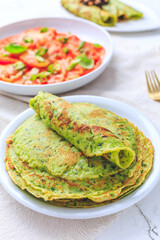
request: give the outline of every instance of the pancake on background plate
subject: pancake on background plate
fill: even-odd
[[[139,19],[143,17],[143,13],[140,12],[124,3],[117,0],[61,0],[61,3],[64,8],[73,14],[77,16],[94,22],[102,26],[114,26],[117,22],[129,20],[134,20]]]

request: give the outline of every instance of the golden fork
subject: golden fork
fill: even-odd
[[[160,82],[154,70],[150,71],[145,71],[146,80],[148,89],[148,93],[151,99],[152,99],[156,101],[160,101]]]

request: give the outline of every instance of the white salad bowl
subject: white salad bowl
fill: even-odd
[[[26,20],[10,24],[0,28],[0,39],[2,39],[12,35],[17,34],[23,31],[31,28],[40,27],[51,27],[56,28],[57,31],[66,33],[69,31],[74,34],[78,36],[82,41],[86,41],[99,44],[103,46],[106,50],[106,54],[103,60],[101,65],[96,69],[89,73],[76,79],[64,82],[51,84],[39,85],[24,85],[12,83],[8,83],[0,80],[0,90],[14,94],[27,95],[31,96],[35,95],[40,91],[46,91],[55,94],[63,93],[81,87],[86,84],[92,81],[100,75],[106,68],[111,60],[113,52],[113,43],[111,38],[108,32],[106,32],[103,28],[98,26],[98,25],[88,21],[81,19],[74,19],[55,17],[57,18],[42,18]]]

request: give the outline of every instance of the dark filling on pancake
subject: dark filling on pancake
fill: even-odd
[[[107,5],[109,2],[109,0],[81,0],[81,2],[85,5],[89,6],[93,6],[102,7],[103,5]]]

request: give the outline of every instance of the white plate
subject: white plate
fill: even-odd
[[[158,14],[159,13],[157,13],[148,7],[141,3],[129,0],[120,0],[123,2],[138,10],[143,13],[143,18],[136,20],[131,20],[123,22],[120,22],[115,25],[115,27],[105,27],[105,29],[111,32],[140,32],[154,30],[160,28],[160,18]]]
[[[42,85],[37,86],[37,85],[30,86],[3,82],[4,81],[0,81],[0,89],[10,93],[24,95],[28,95],[32,96],[37,94],[40,90],[45,91],[56,94],[67,92],[80,87],[92,81],[102,73],[108,65],[112,57],[113,51],[113,43],[111,38],[109,34],[102,28],[91,22],[81,19],[77,19],[61,18],[57,17],[55,18],[46,18],[34,19],[26,20],[14,23],[0,28],[0,38],[2,39],[8,36],[16,34],[28,29],[36,27],[52,27],[56,28],[58,32],[67,32],[69,31],[74,34],[78,36],[82,40],[101,44],[106,50],[106,54],[102,63],[100,67],[89,73],[83,76],[76,79],[61,83],[50,84]]]
[[[107,98],[92,96],[70,96],[68,97],[64,97],[65,100],[73,102],[87,102],[92,103],[109,110],[114,112],[119,115],[126,118],[131,121],[142,130],[147,137],[151,140],[155,150],[154,155],[154,162],[152,171],[145,183],[135,191],[124,198],[116,202],[109,204],[105,206],[87,209],[76,209],[59,207],[51,205],[37,199],[30,194],[25,191],[23,191],[12,182],[10,178],[5,169],[4,159],[5,157],[6,145],[5,141],[7,137],[15,131],[19,125],[23,123],[27,118],[31,116],[34,112],[31,108],[23,112],[10,123],[3,133],[0,140],[1,151],[0,152],[0,180],[3,186],[9,194],[19,202],[24,205],[36,211],[47,215],[61,218],[76,219],[86,219],[99,217],[112,214],[120,211],[129,207],[137,202],[143,198],[154,188],[158,181],[160,177],[160,160],[159,162],[160,150],[159,146],[160,140],[160,134],[158,130],[146,117],[136,110],[128,105],[111,99]]]
[[[141,3],[133,1],[134,0],[120,0],[120,1],[125,3],[130,6],[144,13],[142,14],[144,15],[142,19],[125,21],[123,22],[116,23],[116,25],[112,27],[102,27],[105,29],[111,32],[120,32],[124,33],[131,32],[140,32],[154,30],[160,28],[160,16],[154,11],[147,6]],[[65,11],[65,15],[71,17],[75,19],[80,19],[80,18],[73,15],[63,8],[63,11]]]

